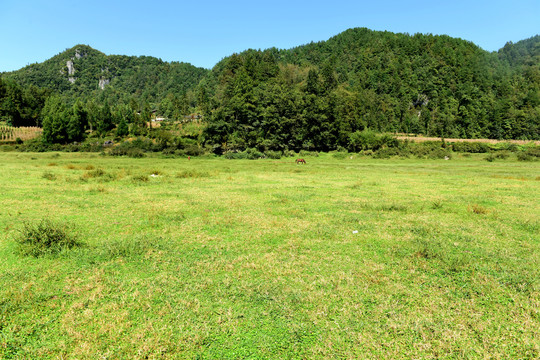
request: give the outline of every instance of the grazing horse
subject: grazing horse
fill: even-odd
[[[303,159],[296,159],[296,164],[303,163],[301,164],[306,164],[306,161]]]

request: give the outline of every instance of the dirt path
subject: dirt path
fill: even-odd
[[[483,139],[459,139],[445,138],[444,140],[447,142],[474,142],[489,143],[494,144],[503,142],[508,143],[513,143],[522,145],[524,144],[533,143],[536,145],[540,145],[540,141],[524,140],[505,140]],[[434,141],[441,141],[441,138],[437,137],[408,136],[402,135],[397,135],[396,138],[400,140],[408,140],[417,142]]]

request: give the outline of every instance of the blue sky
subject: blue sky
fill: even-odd
[[[262,49],[270,47],[288,48],[315,41],[325,40],[349,28],[359,27],[396,32],[444,34],[468,40],[489,51],[496,51],[508,41],[516,42],[540,33],[540,0],[488,1],[482,0],[426,1],[422,0],[312,1],[276,0],[268,2],[246,1],[181,1],[155,0],[151,1],[55,0],[0,0],[0,71],[16,70],[29,64],[43,61],[77,44],[86,44],[107,54],[138,55],[154,56],[167,61],[183,61],[202,67],[211,68],[222,58],[249,48]]]

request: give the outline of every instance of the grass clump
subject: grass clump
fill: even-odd
[[[147,182],[149,181],[149,177],[146,175],[142,174],[132,175],[131,180],[134,182]]]
[[[24,223],[18,234],[15,238],[18,253],[25,256],[32,256],[37,257],[45,255],[53,255],[58,253],[65,249],[70,249],[80,244],[76,236],[72,233],[72,229],[68,225],[52,221],[47,219],[43,219],[38,223]]]
[[[82,174],[80,178],[82,181],[86,181],[90,179],[99,179],[99,181],[110,181],[115,180],[115,176],[112,174],[107,172],[100,168],[95,168],[97,169],[87,171],[83,174]]]
[[[441,199],[437,199],[433,201],[432,200],[431,208],[437,210],[437,209],[441,209],[443,206],[443,201]]]
[[[473,205],[469,206],[469,211],[475,214],[484,215],[488,213],[489,211],[488,209],[480,205],[476,204],[471,204]]]
[[[176,174],[176,177],[179,178],[195,178],[210,177],[210,175],[209,173],[205,171],[189,170],[184,170]]]
[[[46,179],[47,180],[53,181],[57,179],[56,175],[50,172],[45,172],[44,174],[43,172],[42,178]]]

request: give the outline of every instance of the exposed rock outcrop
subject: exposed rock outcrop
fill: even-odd
[[[69,60],[66,63],[66,65],[68,69],[68,75],[74,75],[75,71],[75,70],[74,66],[73,61]]]
[[[99,84],[98,84],[101,89],[104,90],[105,86],[109,84],[110,82],[110,80],[108,79],[106,79],[102,77],[99,81]]]

